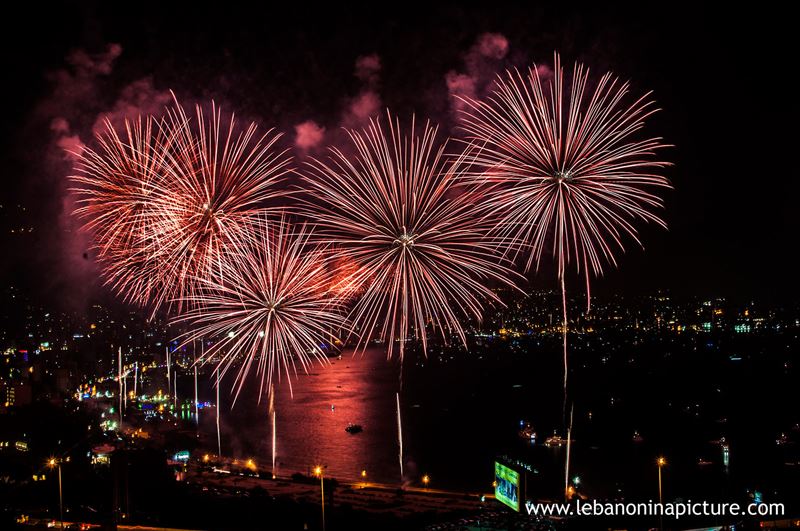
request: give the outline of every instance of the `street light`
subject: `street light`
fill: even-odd
[[[427,474],[422,477],[422,481],[425,487],[427,487],[429,483],[430,479],[428,475]]]
[[[321,494],[321,505],[322,527],[322,531],[325,531],[325,526],[324,495],[324,485],[323,466],[317,465],[314,470],[315,475],[320,476]]]
[[[662,469],[667,463],[666,459],[662,456],[659,456],[657,460],[658,472],[658,483],[659,503],[661,507],[659,519],[660,521],[659,529],[663,530],[663,509],[662,486]]]
[[[61,473],[61,460],[54,458],[50,458],[48,462],[48,467],[52,469],[52,468],[57,467],[58,473],[59,497],[60,524],[60,529],[64,530],[63,509],[62,482]]]

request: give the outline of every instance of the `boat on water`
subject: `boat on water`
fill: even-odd
[[[553,435],[549,437],[544,441],[544,445],[548,447],[559,447],[567,445],[567,440],[561,436],[554,433]]]
[[[351,434],[355,434],[359,433],[363,431],[363,427],[359,424],[355,424],[351,423],[345,428],[345,431]]]

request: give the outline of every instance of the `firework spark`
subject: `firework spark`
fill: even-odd
[[[269,131],[258,137],[255,123],[241,130],[233,116],[223,125],[221,110],[213,103],[209,118],[198,105],[194,121],[177,101],[157,123],[151,118],[128,128],[127,138],[120,137],[109,124],[106,132],[98,137],[99,150],[86,149],[76,168],[78,175],[73,178],[80,204],[77,213],[87,220],[86,226],[93,233],[106,283],[127,300],[152,307],[153,314],[162,304],[186,300],[197,287],[197,279],[216,274],[215,265],[222,248],[228,245],[240,245],[252,239],[254,219],[267,210],[270,201],[286,193],[279,186],[291,160],[274,146],[280,135]]]
[[[203,363],[217,358],[223,375],[234,366],[238,366],[235,385],[237,397],[252,368],[259,375],[262,393],[270,389],[274,376],[297,374],[298,365],[305,371],[313,360],[326,362],[325,349],[332,331],[345,327],[341,302],[330,290],[334,276],[327,247],[310,243],[311,232],[302,227],[294,231],[285,220],[268,222],[263,218],[254,238],[245,245],[225,249],[219,262],[221,275],[200,279],[200,288],[191,298],[190,310],[175,321],[189,324],[189,331],[181,338],[185,344],[196,338],[218,338],[213,347],[204,352]]]
[[[403,357],[405,341],[415,336],[421,337],[423,348],[427,348],[426,327],[431,324],[447,339],[446,332],[456,333],[466,343],[462,322],[465,317],[479,319],[485,302],[500,302],[487,283],[511,284],[511,272],[486,241],[482,218],[475,207],[475,197],[459,185],[462,161],[445,157],[446,142],[436,142],[437,128],[427,123],[418,131],[413,120],[410,135],[403,136],[399,122],[387,114],[389,125],[387,132],[376,119],[363,131],[348,131],[355,153],[351,158],[333,147],[328,161],[315,160],[309,163],[305,182],[313,198],[308,201],[307,213],[319,226],[322,240],[334,246],[340,258],[357,266],[349,278],[350,286],[357,286],[360,296],[354,304],[350,316],[353,326],[358,328],[360,348],[373,336],[386,341],[390,358],[399,341],[399,357]]]

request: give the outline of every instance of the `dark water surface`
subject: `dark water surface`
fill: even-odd
[[[571,476],[580,476],[579,489],[588,496],[642,501],[658,498],[656,457],[663,455],[669,461],[663,472],[665,499],[742,500],[758,490],[766,501],[800,499],[797,374],[786,366],[786,354],[769,352],[734,362],[722,351],[672,353],[680,346],[649,345],[641,352],[606,352],[574,341],[571,345],[570,404],[575,403]],[[430,475],[431,487],[491,491],[494,457],[504,454],[524,460],[534,468],[527,475],[530,498],[560,497],[564,480],[564,449],[533,445],[518,437],[520,419],[532,421],[540,443],[555,430],[565,436],[558,343],[544,344],[535,341],[515,349],[504,344],[500,352],[483,349],[472,352],[432,352],[427,359],[411,354],[406,357],[401,395],[405,484],[420,484],[422,475]],[[275,405],[277,412],[277,467],[279,474],[308,473],[316,464],[324,465],[327,476],[352,480],[366,469],[369,480],[401,484],[395,397],[400,388],[398,360],[387,361],[381,349],[376,347],[355,358],[350,352],[292,380],[293,397],[285,379],[279,384]],[[223,449],[236,456],[255,459],[267,471],[271,464],[272,432],[266,400],[258,404],[254,385],[244,391],[232,412],[223,405]],[[202,421],[209,440],[215,440],[212,414]],[[726,467],[718,440],[723,436],[729,444],[729,463]],[[344,430],[349,422],[363,425],[363,432],[352,436]],[[783,432],[787,437],[786,445],[775,442]],[[641,433],[641,440],[634,441],[634,431]]]

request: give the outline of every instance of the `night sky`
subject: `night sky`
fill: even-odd
[[[667,171],[676,189],[667,193],[667,231],[643,227],[644,252],[631,244],[618,269],[593,284],[596,293],[642,294],[665,288],[677,294],[722,295],[740,299],[789,299],[796,295],[797,189],[797,97],[792,17],[784,13],[724,13],[715,8],[663,6],[665,10],[643,11],[641,6],[584,9],[488,4],[481,8],[402,4],[388,5],[394,14],[386,15],[371,6],[323,8],[301,3],[260,11],[226,2],[209,6],[138,2],[118,5],[125,11],[113,13],[102,3],[26,5],[19,16],[4,18],[3,47],[5,109],[0,124],[0,156],[3,172],[0,219],[3,285],[13,284],[42,302],[77,304],[107,298],[99,284],[85,237],[76,234],[66,193],[71,164],[63,149],[78,141],[89,144],[97,119],[160,110],[173,89],[184,104],[214,100],[243,118],[286,131],[286,144],[301,159],[341,140],[340,126],[363,124],[364,114],[387,107],[401,116],[431,117],[450,135],[454,124],[451,95],[459,75],[473,80],[478,96],[498,69],[552,62],[553,51],[560,52],[566,64],[582,60],[598,75],[609,69],[632,82],[636,95],[651,89],[662,112],[649,122],[648,131],[676,146],[662,155],[676,165]],[[554,279],[546,270],[537,285],[555,287]],[[315,137],[316,126],[326,131],[322,139]],[[295,128],[312,120],[315,128]]]

